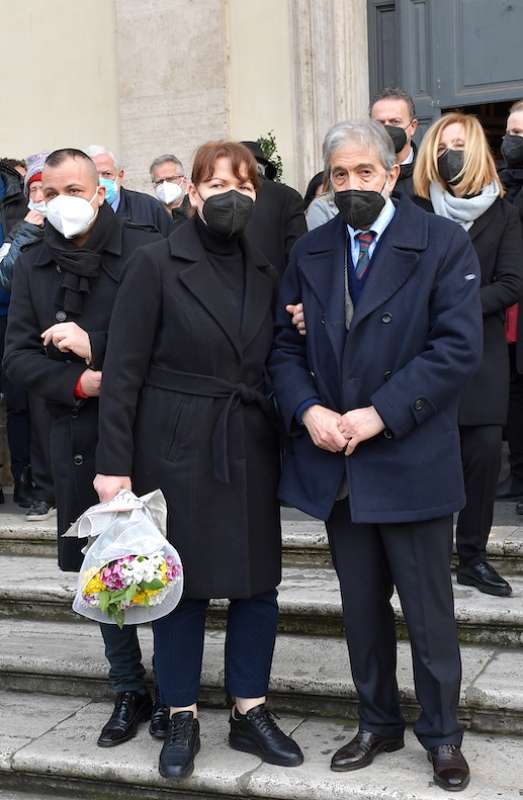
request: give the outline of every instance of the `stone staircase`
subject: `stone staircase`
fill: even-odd
[[[211,606],[202,679],[202,749],[192,778],[177,785],[160,778],[156,766],[161,745],[150,738],[144,725],[135,739],[110,751],[96,748],[96,737],[111,708],[102,643],[97,626],[71,612],[77,575],[60,573],[55,563],[56,545],[53,523],[26,523],[21,515],[1,512],[0,523],[0,800],[69,800],[123,798],[213,798],[278,798],[282,800],[424,800],[443,796],[441,790],[431,784],[431,769],[411,731],[407,732],[405,750],[379,757],[369,769],[340,775],[329,771],[330,755],[353,734],[357,708],[343,635],[339,591],[330,561],[322,523],[312,521],[284,522],[284,576],[280,592],[281,624],[275,653],[270,701],[286,730],[293,733],[305,752],[306,762],[298,769],[284,769],[263,764],[257,758],[232,751],[227,745],[227,714],[223,683],[223,624],[225,604],[217,601]],[[507,525],[494,528],[489,545],[489,557],[503,574],[509,575],[515,593],[508,599],[490,598],[466,587],[455,586],[456,611],[462,648],[463,672],[459,714],[468,730],[463,748],[474,772],[470,787],[461,795],[464,800],[521,800],[523,789],[523,528]],[[409,649],[398,599],[394,599],[399,632],[398,679],[405,718],[411,722],[417,714]],[[139,630],[145,664],[151,667],[152,633],[145,625]]]

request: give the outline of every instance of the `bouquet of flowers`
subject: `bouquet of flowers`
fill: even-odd
[[[162,617],[175,608],[182,594],[183,582],[183,569],[177,551],[165,538],[167,510],[164,497],[160,490],[138,499],[132,492],[122,491],[110,503],[102,503],[87,510],[65,535],[94,538],[94,542],[84,550],[86,554],[80,573],[78,587],[73,607],[78,613],[98,621],[116,624],[121,627],[125,624],[145,622]]]

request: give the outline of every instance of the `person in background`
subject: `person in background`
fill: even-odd
[[[324,191],[324,172],[320,171],[314,175],[309,182],[304,197],[304,211],[306,213],[313,199],[322,195]]]
[[[29,445],[29,419],[26,393],[7,378],[2,369],[1,378],[1,386],[6,402],[8,444],[11,457],[11,467],[14,484],[14,501],[23,508],[29,508],[32,502]],[[1,159],[0,164],[0,258],[4,258],[9,251],[10,245],[9,237],[16,225],[23,220],[27,212],[27,200],[23,190],[23,180],[15,165],[19,162],[15,159]],[[0,289],[0,358],[3,356],[10,297],[9,289],[2,285]],[[4,502],[3,491],[0,487],[0,503]]]
[[[160,775],[177,779],[190,776],[200,745],[198,706],[206,616],[210,598],[229,598],[225,654],[225,686],[234,703],[230,718],[229,744],[235,749],[251,753],[272,764],[295,767],[304,760],[299,745],[279,728],[265,705],[277,627],[277,587],[281,579],[281,545],[280,512],[276,494],[279,470],[279,437],[265,383],[266,365],[273,337],[273,305],[278,274],[244,234],[254,206],[259,179],[254,158],[241,143],[221,141],[201,145],[195,156],[189,193],[195,214],[169,239],[138,251],[122,284],[111,323],[102,389],[96,487],[101,501],[109,500],[124,486],[140,494],[159,487],[165,494],[168,508],[168,538],[175,541],[184,565],[184,596],[172,613],[154,622],[156,668],[163,702],[171,707],[169,733],[159,758]]]
[[[50,458],[50,432],[51,420],[45,399],[34,392],[29,395],[19,386],[11,385],[7,379],[8,440],[13,443],[11,456],[16,498],[17,477],[22,467],[22,459],[17,454],[18,446],[22,442],[22,453],[26,453],[26,442],[30,435],[30,457],[31,501],[25,516],[28,521],[41,521],[47,519],[55,513],[55,497]],[[42,171],[48,152],[42,152],[27,157],[24,191],[28,199],[28,212],[24,219],[13,227],[7,241],[3,257],[0,256],[0,283],[3,289],[10,291],[14,266],[22,248],[42,240],[44,231],[44,218],[46,206],[42,189]],[[29,468],[24,466],[21,475]],[[23,477],[18,479],[24,486]],[[16,424],[15,434],[11,431]]]
[[[334,200],[334,195],[330,185],[329,177],[325,175],[324,171],[316,174],[310,182],[305,195],[305,210],[307,227],[309,231],[327,222],[339,213]],[[311,191],[311,185],[317,186],[314,195]]]
[[[302,197],[297,191],[283,183],[275,182],[275,166],[265,158],[258,142],[246,141],[244,143],[255,157],[261,179],[261,184],[254,209],[245,231],[246,235],[271,264],[282,274],[286,268],[291,250],[294,244],[307,229],[304,212]]]
[[[18,172],[22,179],[26,177],[27,167],[25,159],[7,158],[0,158],[0,161],[9,166]]]
[[[85,150],[96,166],[99,175],[100,185],[103,185],[106,191],[106,201],[118,216],[135,224],[151,226],[165,237],[169,235],[174,228],[172,217],[167,213],[163,204],[158,200],[145,193],[126,189],[123,185],[125,172],[115,155],[104,146],[100,145],[90,145]]]
[[[483,128],[476,116],[448,112],[428,129],[421,144],[414,172],[414,190],[424,208],[457,223],[468,233],[478,257],[481,269],[480,297],[483,315],[483,353],[480,367],[465,385],[461,394],[458,418],[467,505],[459,512],[456,528],[456,544],[459,560],[457,581],[487,594],[504,597],[511,594],[511,586],[488,562],[486,548],[492,524],[497,481],[500,469],[502,435],[508,412],[510,367],[504,327],[505,311],[520,299],[523,289],[523,241],[519,216],[516,208],[503,198],[504,193]]]
[[[392,139],[396,157],[396,161],[400,166],[400,172],[395,189],[395,196],[400,196],[403,192],[412,197],[413,193],[413,175],[417,151],[416,145],[413,139],[418,125],[413,98],[406,91],[400,88],[386,87],[373,98],[369,110],[370,118],[383,124]]]
[[[171,214],[175,225],[185,222],[190,213],[190,203],[187,193],[188,184],[182,162],[175,156],[171,154],[164,154],[154,159],[149,168],[149,173],[156,197],[164,204],[169,214]]]
[[[118,217],[104,200],[106,190],[99,185],[96,166],[84,152],[74,149],[61,149],[48,155],[42,173],[42,189],[46,205],[44,237],[21,252],[15,267],[3,367],[11,382],[46,398],[51,416],[51,460],[56,492],[58,516],[57,523],[59,568],[65,571],[79,571],[83,560],[83,540],[62,536],[79,515],[98,500],[93,488],[95,450],[98,437],[98,403],[109,323],[115,298],[129,258],[140,246],[162,238],[147,226],[131,224]],[[151,718],[150,733],[159,738],[165,736],[166,714],[157,703],[154,708],[146,686],[136,626],[128,625],[122,629],[110,624],[101,624],[111,686],[116,695],[114,710],[98,737],[98,746],[111,747],[126,741],[136,734],[139,722]]]
[[[520,305],[516,304],[507,310],[506,321],[506,336],[509,347],[510,369],[510,382],[509,405],[506,433],[509,449],[510,475],[498,485],[496,496],[501,499],[512,499],[523,500],[523,315],[519,313]],[[499,174],[506,191],[505,198],[517,208],[523,228],[523,99],[512,105],[507,121],[506,134],[503,138],[501,152],[504,159],[504,165]],[[518,513],[523,514],[523,503],[519,502],[516,507]]]

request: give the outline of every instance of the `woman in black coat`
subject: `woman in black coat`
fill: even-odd
[[[509,393],[509,361],[504,326],[505,310],[518,301],[523,291],[523,244],[518,214],[515,208],[503,198],[503,191],[485,135],[478,120],[470,115],[451,113],[442,116],[426,133],[421,146],[414,173],[414,190],[429,209],[458,223],[469,232],[481,266],[481,296],[484,326],[483,360],[479,370],[465,387],[460,404],[459,421],[467,503],[459,515],[456,530],[456,542],[459,559],[458,583],[474,586],[483,592],[498,596],[508,596],[512,588],[486,560],[486,547],[492,523],[497,480],[499,476],[502,432],[507,416]]]
[[[255,753],[269,762],[292,766],[302,762],[299,747],[280,731],[264,707],[277,625],[277,588],[281,575],[281,538],[277,486],[279,474],[279,441],[265,382],[265,366],[272,344],[275,271],[242,235],[254,204],[258,180],[255,160],[245,146],[227,141],[204,145],[196,153],[189,196],[196,215],[167,239],[137,253],[123,283],[112,319],[104,372],[96,486],[102,501],[111,498],[122,487],[132,487],[138,494],[161,487],[168,504],[168,537],[178,549],[184,564],[185,590],[181,604],[168,616],[155,623],[155,662],[163,702],[171,707],[171,727],[159,761],[163,777],[185,777],[192,772],[194,757],[199,748],[199,729],[196,717],[207,605],[210,598],[230,598],[227,630],[225,686],[236,703],[231,715],[230,746]]]

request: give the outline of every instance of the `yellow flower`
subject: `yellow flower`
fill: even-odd
[[[132,604],[141,605],[145,605],[148,598],[152,597],[162,591],[161,589],[151,590],[148,589],[146,590],[135,594],[132,600]]]
[[[160,579],[164,585],[168,585],[167,570],[167,565],[165,561],[161,564],[160,569],[161,577]]]
[[[98,571],[84,586],[83,593],[87,595],[93,595],[105,590],[105,586],[100,577]]]

